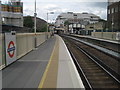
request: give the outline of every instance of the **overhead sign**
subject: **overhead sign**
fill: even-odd
[[[12,33],[5,33],[5,38],[6,52],[6,65],[8,65],[15,61],[16,61],[16,35]]]

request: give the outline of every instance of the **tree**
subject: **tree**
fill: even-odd
[[[99,19],[99,22],[107,22],[107,21],[103,19]]]
[[[69,31],[69,26],[70,24],[68,20],[66,20],[64,24],[67,28],[68,33]]]
[[[47,32],[47,26],[48,25],[45,24],[41,25],[41,29],[40,27],[39,30],[36,31],[41,32]]]
[[[69,25],[70,24],[68,20],[66,20],[64,24],[67,25]]]
[[[28,16],[24,18],[24,26],[26,27],[33,28],[34,27],[34,23],[31,16]]]
[[[47,30],[47,25],[46,21],[37,17],[36,22],[36,28],[37,30],[35,31],[40,32],[46,32]],[[32,16],[28,16],[24,17],[24,26],[32,29],[32,32],[34,32],[34,17]]]

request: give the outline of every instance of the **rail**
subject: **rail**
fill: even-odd
[[[76,43],[72,42],[74,43],[76,48],[82,52],[84,54],[91,60],[95,63],[98,65],[96,66],[99,66],[102,70],[106,72],[107,74],[108,75],[117,83],[120,85],[120,81],[119,78],[117,78],[113,75],[114,71],[112,71],[106,66],[101,62],[102,61],[98,59],[98,58],[86,51],[77,44],[79,43]],[[87,84],[92,90],[92,86],[84,73],[84,72],[77,61],[77,60],[71,50],[69,50],[74,61],[76,66],[77,66],[78,72],[79,70],[80,76],[82,73],[82,78],[83,76],[86,84],[87,82]],[[67,38],[69,37],[65,36],[63,37],[67,37]]]
[[[84,73],[84,72],[80,66],[77,60],[71,50],[69,48],[69,51],[73,59],[79,73],[82,78],[82,80],[85,86],[85,88],[89,88],[89,90],[93,90],[91,85],[89,81]]]
[[[94,48],[107,54],[116,58],[118,58],[115,60],[118,60],[120,62],[119,58],[120,60],[120,54],[117,52],[104,48],[90,43],[84,41],[70,36],[65,36],[75,40],[87,45]]]

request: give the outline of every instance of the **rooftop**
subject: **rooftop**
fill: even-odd
[[[68,18],[73,19],[76,17],[79,19],[86,18],[100,18],[100,17],[94,14],[90,13],[82,12],[84,13],[77,13],[70,12],[66,13],[63,13],[58,16],[58,18],[66,19],[70,19]]]

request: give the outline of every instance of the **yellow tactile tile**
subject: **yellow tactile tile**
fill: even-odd
[[[56,88],[57,84],[57,78],[58,70],[58,66],[59,52],[59,39],[60,38],[56,37],[56,42],[51,56],[45,71],[44,73],[41,81],[38,88]]]

